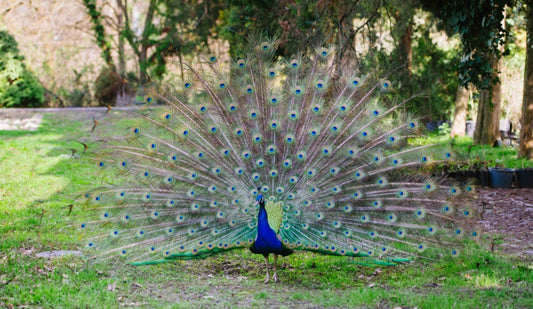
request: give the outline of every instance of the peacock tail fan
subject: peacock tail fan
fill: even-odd
[[[256,239],[259,207],[255,202],[257,194],[263,194],[268,202],[269,224],[277,233],[286,248],[340,256],[371,257],[372,264],[391,264],[417,257],[439,258],[445,253],[456,256],[465,238],[479,236],[469,223],[474,214],[469,202],[472,186],[457,186],[444,179],[434,179],[423,172],[424,167],[451,159],[452,153],[429,145],[409,146],[406,139],[420,134],[419,122],[404,115],[402,107],[409,99],[395,98],[392,82],[369,72],[365,75],[345,70],[339,75],[332,49],[319,48],[314,55],[279,60],[274,57],[273,44],[265,42],[256,47],[249,56],[232,61],[220,61],[214,56],[205,57],[198,64],[188,66],[187,77],[181,84],[149,92],[145,99],[145,107],[139,110],[137,123],[125,132],[114,132],[115,136],[93,143],[91,158],[99,168],[111,171],[123,184],[99,187],[85,194],[82,202],[83,212],[79,225],[87,239],[86,252],[89,259],[104,260],[120,255],[133,264],[148,264],[180,259],[202,258],[234,249],[249,247]]]

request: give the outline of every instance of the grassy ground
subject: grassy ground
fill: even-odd
[[[450,139],[448,134],[441,135],[434,133],[430,133],[426,137],[414,139],[411,143],[418,145],[430,144],[439,145],[443,148],[451,149],[454,153],[458,154],[456,160],[462,164],[461,169],[473,169],[476,164],[478,168],[485,167],[525,168],[533,167],[533,161],[517,157],[518,146],[515,142],[512,146],[500,147],[494,147],[487,145],[473,145],[471,137],[466,137]]]
[[[283,259],[279,275],[282,282],[264,285],[263,259],[246,251],[237,251],[199,261],[181,261],[163,265],[139,267],[102,265],[87,265],[81,258],[67,257],[56,259],[36,258],[35,254],[40,251],[79,249],[80,240],[76,231],[69,226],[68,207],[78,193],[93,186],[96,180],[92,166],[83,163],[72,155],[71,148],[83,149],[76,139],[87,135],[92,125],[91,118],[54,115],[46,115],[40,129],[34,132],[0,131],[0,195],[0,307],[75,307],[106,308],[123,306],[176,308],[205,307],[355,307],[368,308],[381,307],[460,308],[533,308],[533,267],[530,261],[516,260],[511,257],[494,255],[481,246],[470,245],[460,258],[431,263],[421,260],[393,267],[372,268],[356,265],[357,260],[300,253]],[[126,121],[115,123],[119,129],[128,125]]]

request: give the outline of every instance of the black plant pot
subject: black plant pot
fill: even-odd
[[[490,180],[492,187],[501,188],[510,188],[512,185],[514,173],[514,169],[500,168],[489,168]]]
[[[527,169],[516,169],[515,171],[517,186],[520,188],[533,188],[533,169],[529,168],[525,168]]]

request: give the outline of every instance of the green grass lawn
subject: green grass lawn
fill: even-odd
[[[40,251],[78,249],[82,242],[76,229],[72,228],[68,205],[72,204],[78,193],[91,188],[99,181],[94,167],[72,156],[71,148],[82,149],[82,145],[75,140],[88,136],[92,123],[92,119],[72,121],[69,117],[47,114],[40,129],[34,132],[0,131],[0,255],[0,307],[34,307],[57,308],[68,307],[109,308],[122,306],[131,307],[195,308],[200,307],[289,307],[293,308],[320,307],[392,308],[397,307],[442,308],[533,308],[533,267],[531,262],[492,254],[481,245],[470,244],[460,257],[433,263],[423,260],[418,260],[393,267],[368,267],[357,265],[360,261],[350,258],[320,256],[309,253],[298,253],[283,259],[279,274],[281,282],[265,285],[263,259],[244,250],[231,252],[203,260],[183,261],[160,265],[139,267],[104,264],[87,265],[81,257],[68,257],[53,259],[38,258],[34,255]],[[109,132],[127,127],[132,120],[123,120],[105,129]]]
[[[494,167],[517,168],[522,168],[533,167],[533,160],[529,160],[517,157],[517,145],[502,147],[494,147],[487,145],[473,145],[471,137],[465,137],[450,139],[448,135],[440,135],[435,133],[431,133],[427,136],[415,139],[411,142],[416,145],[421,145],[430,144],[437,145],[437,150],[445,148],[450,149],[457,154],[456,161],[462,165],[462,169],[472,169],[475,163],[479,167]]]

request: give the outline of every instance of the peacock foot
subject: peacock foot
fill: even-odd
[[[273,277],[274,282],[278,282],[278,279],[277,274],[274,274]]]

